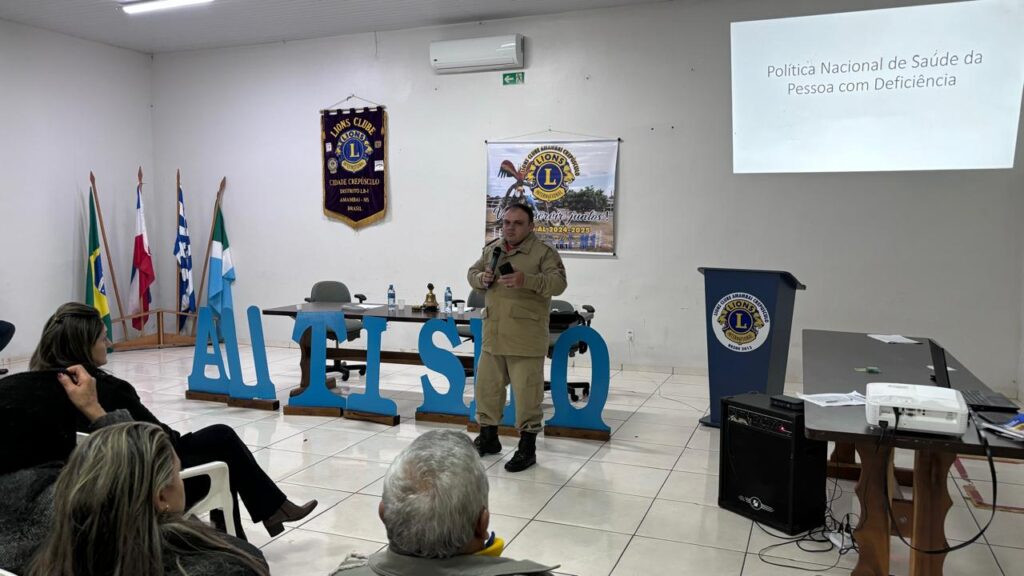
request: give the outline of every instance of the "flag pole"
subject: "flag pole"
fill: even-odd
[[[202,300],[207,274],[208,265],[210,261],[213,237],[215,230],[217,215],[221,205],[223,195],[226,185],[226,177],[223,177],[220,183],[219,189],[217,193],[214,209],[211,221],[211,225],[206,255],[204,262],[200,288],[196,301],[197,309],[202,306]],[[197,328],[197,321],[194,320],[192,334],[195,335]]]
[[[195,341],[194,336],[182,335],[188,320],[191,315],[194,323],[194,314],[190,314],[188,310],[182,312],[180,308],[181,300],[179,293],[173,310],[161,310],[158,319],[159,347],[193,345]],[[180,247],[177,242],[180,215],[178,209],[178,196],[181,186],[180,168],[176,172],[175,201],[175,208],[174,213],[175,221],[173,229],[175,233],[175,252]],[[179,260],[176,256],[174,259],[177,272],[176,286],[176,294],[180,289],[182,268]],[[171,313],[175,332],[166,332],[164,317],[165,313]],[[187,322],[180,323],[183,316]]]
[[[176,333],[180,333],[182,328],[179,319],[181,303],[181,296],[180,292],[181,280],[181,270],[180,261],[175,257],[176,268],[177,272],[176,277],[176,282],[179,286],[176,288],[177,302],[175,306],[176,312],[174,316]],[[178,221],[179,217],[177,206],[178,206],[178,195],[180,192],[180,168],[176,172],[175,203],[174,217],[175,221],[172,230],[177,231],[179,225]]]
[[[137,190],[137,194],[141,195],[141,188],[143,184],[143,172],[141,166],[139,166],[137,175],[138,177]],[[143,336],[145,333],[145,322],[143,322],[142,326],[139,330],[139,337]],[[142,296],[140,293],[139,297],[140,305],[141,309]],[[134,251],[133,253],[133,261],[134,259]],[[140,278],[140,286],[141,284],[141,276]],[[148,318],[145,319],[148,321]],[[134,261],[133,266],[134,268]]]
[[[107,267],[110,272],[111,282],[114,290],[115,300],[117,304],[119,313],[121,316],[120,320],[125,339],[127,339],[129,334],[125,317],[119,294],[111,256],[109,250],[102,213],[100,206],[94,174],[91,170],[90,175],[91,191],[97,214],[99,226],[104,247],[107,257]],[[140,181],[141,179],[141,166],[140,168]]]

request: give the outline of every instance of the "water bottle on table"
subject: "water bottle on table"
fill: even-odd
[[[396,295],[395,290],[392,283],[387,290],[387,309],[390,311],[394,311],[396,308]]]
[[[451,314],[453,310],[452,306],[453,302],[453,298],[451,288],[446,286],[446,290],[444,296],[444,314]]]

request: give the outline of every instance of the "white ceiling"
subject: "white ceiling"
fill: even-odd
[[[243,45],[334,36],[346,34],[399,29],[558,13],[586,9],[648,3],[654,0],[216,0],[211,4],[132,16],[122,13],[117,0],[0,0],[0,18],[144,53],[156,53]]]

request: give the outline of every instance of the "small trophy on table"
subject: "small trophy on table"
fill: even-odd
[[[433,291],[435,286],[431,283],[427,284],[428,292],[422,306],[422,311],[432,312],[436,312],[439,308],[436,297]]]

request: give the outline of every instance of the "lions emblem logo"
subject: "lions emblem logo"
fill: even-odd
[[[566,149],[556,146],[542,146],[532,151],[524,161],[520,172],[523,176],[523,180],[531,189],[533,196],[540,200],[552,202],[562,198],[566,193],[570,184],[574,181],[579,172],[579,165],[574,156]]]
[[[736,292],[723,297],[712,310],[711,322],[719,342],[724,346],[736,352],[749,352],[757,349],[766,341],[770,331],[770,318],[767,308],[759,299],[748,293]]]
[[[336,151],[342,168],[351,173],[359,172],[366,166],[373,149],[366,133],[357,129],[350,129],[343,132],[339,135]]]

